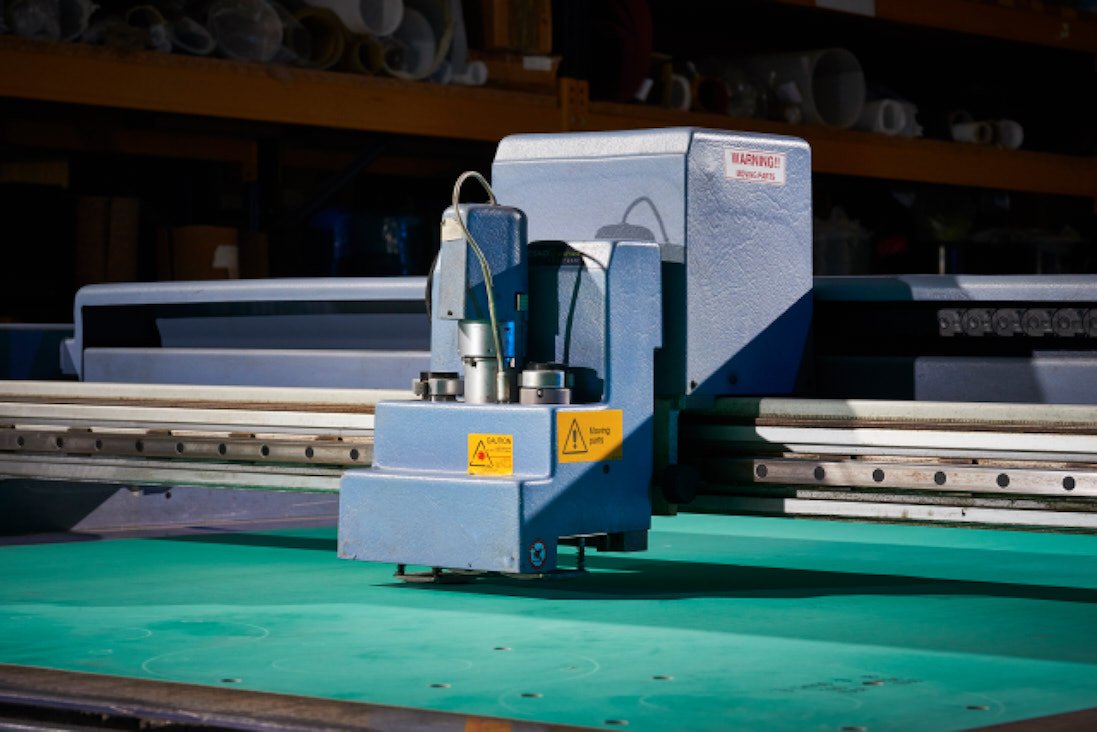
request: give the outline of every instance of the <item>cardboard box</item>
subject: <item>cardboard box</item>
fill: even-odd
[[[80,196],[77,202],[75,274],[77,286],[96,283],[136,281],[140,207],[138,199],[130,198],[91,196]]]
[[[157,262],[158,280],[200,280],[239,279],[239,257],[238,232],[234,227],[201,226],[195,225],[172,228],[162,228],[157,233]]]
[[[470,14],[467,18],[471,45],[487,51],[509,51],[525,54],[546,55],[552,52],[552,23],[551,0],[480,0],[465,5]]]
[[[557,74],[561,59],[559,56],[536,56],[499,52],[489,52],[469,50],[469,59],[483,62],[488,70],[487,85],[492,87],[553,94],[557,88]]]

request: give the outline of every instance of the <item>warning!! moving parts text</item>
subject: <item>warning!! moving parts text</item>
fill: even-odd
[[[780,185],[784,185],[786,181],[786,157],[784,153],[725,148],[725,176],[729,179]]]

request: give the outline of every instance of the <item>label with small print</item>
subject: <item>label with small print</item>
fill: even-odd
[[[778,185],[786,185],[786,155],[781,153],[725,147],[725,176],[729,179]]]
[[[622,459],[623,437],[623,410],[562,411],[557,411],[557,463],[591,462]]]
[[[483,434],[469,433],[468,438],[468,474],[473,475],[513,475],[514,471],[513,458],[513,436],[504,434]]]

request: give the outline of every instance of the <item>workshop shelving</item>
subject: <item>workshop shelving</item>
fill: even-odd
[[[120,51],[76,44],[45,43],[0,36],[0,97],[15,98],[312,126],[493,142],[515,132],[547,132],[574,129],[594,130],[689,125],[797,135],[812,143],[815,172],[1097,198],[1097,158],[986,148],[925,139],[896,139],[862,132],[828,129],[627,104],[587,102],[585,84],[563,79],[558,95],[404,82],[392,79],[136,51]],[[874,5],[878,16],[967,30],[970,23],[1008,38],[1020,37],[1022,29],[1057,20],[1055,16],[961,0],[947,3],[950,11],[933,2],[937,13],[919,10],[924,3],[880,0]],[[187,155],[204,159],[237,159],[253,175],[255,151],[246,142],[221,139]],[[1076,19],[1063,39],[1071,48],[1097,52],[1097,22]],[[16,120],[5,125],[6,143],[50,145],[48,130],[29,131]],[[155,155],[155,139],[133,133],[128,147]],[[71,133],[57,135],[57,148],[70,147]],[[789,5],[812,5],[806,0],[778,0]]]
[[[812,145],[812,167],[814,172],[889,179],[1097,198],[1097,158],[999,149],[934,140],[889,137],[865,132],[837,130],[692,112],[686,113],[652,107],[593,102],[590,106],[588,129],[627,129],[687,124],[707,127],[800,136]]]
[[[1047,212],[1046,219],[1061,226],[1097,202],[1097,164],[1091,135],[1053,136],[1017,151],[925,138],[903,138],[590,99],[587,81],[561,77],[555,94],[443,85],[334,72],[0,36],[0,140],[9,160],[50,159],[53,150],[80,162],[85,172],[78,194],[118,195],[88,175],[115,155],[146,160],[109,179],[116,190],[157,200],[155,227],[190,222],[186,189],[146,180],[165,160],[187,176],[200,168],[183,169],[192,161],[210,171],[204,183],[237,167],[223,186],[238,202],[226,204],[206,218],[271,234],[272,250],[293,241],[303,257],[316,255],[297,229],[286,231],[286,222],[314,197],[308,187],[330,191],[363,173],[369,176],[369,204],[384,209],[397,200],[422,200],[424,211],[441,204],[454,171],[489,165],[492,143],[512,133],[694,126],[795,135],[811,143],[814,173],[822,174],[818,190],[826,191],[826,181],[887,181],[1023,193],[1028,211],[1052,200],[1054,213],[1069,208],[1068,218]],[[1045,68],[1062,60],[1072,69],[1076,98],[1061,101],[1075,131],[1084,125],[1097,67],[1097,16],[1029,0],[746,0],[741,7],[800,29],[790,37],[763,22],[764,33],[731,35],[736,52],[799,47],[798,43],[873,41],[887,53],[893,37],[934,58],[949,55],[936,44],[944,40],[953,54],[973,45],[1001,58],[1042,58]],[[687,55],[704,36],[722,51],[721,37],[736,26],[725,22],[741,8],[714,0],[693,0],[686,4],[661,3],[682,15],[680,25],[659,24],[657,32]],[[284,257],[272,274],[316,273],[297,259]],[[824,191],[818,210],[847,202]],[[380,197],[398,176],[407,192]],[[1091,235],[1092,219],[1084,219],[1082,233]],[[703,22],[712,13],[726,21]],[[654,12],[662,0],[650,0]]]
[[[1097,22],[1074,9],[1033,0],[875,0],[770,0],[782,4],[863,15],[883,20],[1051,47],[1097,54]]]
[[[325,127],[478,140],[495,140],[514,131],[552,131],[561,128],[555,98],[551,96],[499,90],[404,82],[392,79],[132,50],[122,51],[79,44],[39,42],[0,36],[0,96],[23,99]]]

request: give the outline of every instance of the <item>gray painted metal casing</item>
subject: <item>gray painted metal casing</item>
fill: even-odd
[[[647,530],[650,525],[649,483],[652,465],[654,351],[660,346],[661,308],[659,249],[654,243],[585,242],[571,245],[585,254],[586,270],[603,291],[604,318],[594,324],[576,323],[577,328],[604,327],[606,390],[601,403],[565,406],[423,402],[382,402],[377,406],[373,463],[371,469],[346,472],[340,486],[339,556],[343,558],[438,567],[529,573],[554,570],[558,537]],[[624,443],[620,461],[557,463],[557,412],[621,409]],[[498,476],[469,475],[469,434],[503,434],[513,436],[514,475]],[[535,565],[530,558],[531,544],[540,539],[548,552],[543,564]],[[530,302],[530,319],[538,318],[537,302]]]
[[[521,208],[528,217],[530,239],[581,240],[592,238],[648,238],[659,243],[662,251],[664,347],[657,361],[657,393],[663,395],[786,394],[795,391],[807,362],[807,346],[812,307],[811,163],[809,145],[797,138],[688,128],[610,132],[517,135],[502,140],[493,165],[492,184],[500,203]],[[783,184],[731,178],[725,159],[730,149],[784,155]]]
[[[818,358],[816,365],[818,396],[829,398],[909,399],[920,401],[1001,402],[1032,404],[1097,404],[1097,354],[1093,351],[1033,351],[1028,357],[983,355],[951,356],[909,356],[835,355]],[[1097,277],[1090,275],[889,275],[850,277],[829,276],[815,278],[815,299],[822,304],[828,301],[863,303],[867,310],[877,303],[902,302],[927,302],[965,307],[988,303],[1009,303],[1022,308],[1026,303],[1060,303],[1065,305],[1097,302]]]
[[[75,336],[62,346],[81,380],[110,382],[407,389],[413,377],[429,367],[429,320],[422,305],[426,279],[420,277],[393,278],[324,278],[108,284],[83,287],[74,302]],[[151,329],[156,344],[135,347],[95,341],[103,334],[89,335],[88,319],[125,310],[141,314],[124,321],[126,330]]]

